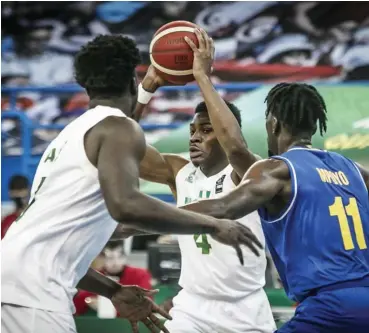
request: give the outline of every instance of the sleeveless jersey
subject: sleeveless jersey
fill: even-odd
[[[216,241],[209,235],[179,235],[178,239],[181,252],[182,261],[181,274],[179,283],[182,288],[188,292],[200,295],[207,299],[230,300],[237,298],[242,298],[264,286],[265,282],[266,256],[263,252],[258,258],[246,247],[242,248],[244,256],[244,267],[240,263],[234,248],[222,244]],[[207,177],[190,162],[178,172],[176,179],[177,197],[177,206],[182,206],[194,201],[221,197],[236,187],[231,177],[233,167],[229,165],[215,176]],[[238,221],[251,228],[260,241],[264,244],[264,238],[258,213],[254,212]]]
[[[265,209],[259,209],[260,215],[267,244],[286,291],[291,299],[301,301],[317,289],[337,283],[359,279],[369,275],[369,208],[368,193],[363,178],[354,162],[336,153],[313,149],[295,147],[282,155],[272,157],[285,161],[290,171],[292,195],[288,206],[278,217],[269,217]]]
[[[87,158],[84,147],[84,136],[87,131],[108,116],[126,117],[119,109],[99,106],[86,112],[63,129],[60,133],[50,144],[42,156],[34,178],[29,205],[22,215],[11,227],[2,242],[2,270],[1,274],[2,292],[2,302],[28,307],[67,313],[74,312],[72,299],[76,291],[76,285],[86,273],[92,261],[100,252],[108,241],[117,226],[117,222],[110,217],[101,193],[97,170]]]

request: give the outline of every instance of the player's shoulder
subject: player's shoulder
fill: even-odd
[[[93,136],[100,140],[108,140],[113,142],[130,144],[131,143],[140,142],[144,141],[144,134],[141,128],[138,123],[130,118],[111,115],[105,118],[94,126],[90,131]]]
[[[269,158],[267,159],[263,159],[259,160],[253,164],[247,172],[245,178],[250,177],[255,178],[253,177],[269,176],[282,179],[287,179],[290,177],[289,173],[289,169],[287,164],[285,160],[281,159],[273,158]]]

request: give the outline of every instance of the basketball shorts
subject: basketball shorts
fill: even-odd
[[[275,332],[278,333],[369,333],[369,287],[355,287],[321,292],[316,295],[306,298],[296,309],[295,315],[292,319]]]
[[[2,303],[1,306],[1,333],[76,333],[75,323],[72,315],[32,308],[23,307],[21,306]]]
[[[166,328],[172,333],[270,333],[274,332],[276,328],[270,306],[265,292],[261,289],[249,295],[241,300],[230,302],[206,299],[198,295],[192,294],[182,290],[179,293],[173,300],[173,307],[170,312],[173,320],[165,322]]]

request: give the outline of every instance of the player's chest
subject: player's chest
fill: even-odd
[[[192,202],[209,199],[214,199],[220,197],[234,188],[234,185],[229,175],[222,175],[214,179],[203,179],[197,180],[192,183],[183,184],[178,192],[178,206],[186,205]]]

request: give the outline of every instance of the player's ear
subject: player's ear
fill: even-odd
[[[278,135],[280,131],[281,128],[280,123],[277,119],[277,118],[273,116],[272,121],[272,131],[273,135]]]

